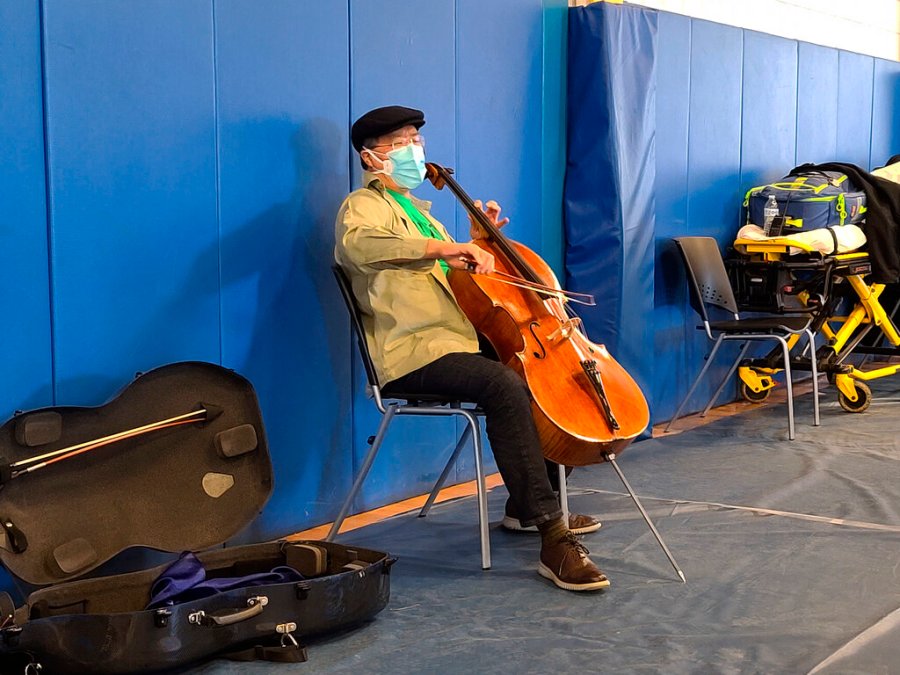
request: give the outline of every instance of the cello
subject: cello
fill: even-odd
[[[459,305],[477,331],[490,342],[500,360],[522,377],[530,390],[532,411],[544,457],[560,465],[577,466],[608,462],[613,467],[683,584],[687,580],[616,461],[616,457],[649,425],[649,407],[639,385],[602,345],[593,343],[579,330],[580,320],[569,313],[565,298],[570,294],[562,289],[552,270],[534,251],[505,237],[453,178],[451,169],[427,161],[426,176],[438,191],[447,186],[487,236],[472,242],[495,257],[495,270],[490,276],[452,269],[447,279]],[[559,487],[564,495],[565,485],[562,479]]]
[[[433,163],[426,163],[427,177],[438,190],[447,186],[487,236],[472,242],[495,256],[495,274],[485,276],[452,269],[448,279],[460,307],[474,326],[491,344],[501,360],[523,378],[531,392],[532,411],[545,457],[557,463],[572,466],[600,463],[619,453],[649,425],[649,408],[641,390],[629,373],[610,355],[604,346],[593,343],[579,329],[579,320],[568,313],[564,292],[550,267],[532,250],[507,238],[472,201],[451,175],[451,170]]]

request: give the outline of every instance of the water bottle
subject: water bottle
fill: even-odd
[[[779,215],[777,202],[774,195],[769,195],[763,211],[764,219],[763,230],[764,236],[769,236],[772,226],[775,217]]]

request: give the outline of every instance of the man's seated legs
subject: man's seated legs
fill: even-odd
[[[587,515],[569,513],[568,527],[572,533],[578,535],[590,533],[600,529],[601,523],[597,518]],[[537,526],[523,526],[518,515],[518,510],[510,497],[505,506],[504,517],[501,524],[504,529],[515,532],[537,532]],[[477,338],[482,355],[492,360],[499,362],[499,358],[491,343],[479,333]],[[553,490],[558,496],[559,490],[559,472],[557,463],[545,460],[549,479]],[[566,467],[565,474],[567,478],[571,474],[573,467]]]
[[[601,526],[600,520],[589,515],[570,513],[568,523],[569,530],[574,534],[581,535],[599,530]],[[510,497],[506,503],[504,517],[501,524],[505,529],[515,532],[538,532],[535,526],[528,527],[523,526],[518,516],[518,510]],[[549,460],[545,460],[549,479],[553,490],[559,498],[559,465]],[[573,467],[566,467],[565,474],[567,478],[571,474]]]
[[[569,590],[592,590],[609,586],[609,581],[587,555],[587,551],[570,532],[563,520],[557,497],[552,488],[531,413],[530,397],[526,386],[519,376],[504,365],[476,354],[452,353],[385,385],[383,389],[385,396],[400,393],[441,395],[475,403],[485,411],[486,428],[495,459],[523,527],[536,526],[541,534],[542,541],[540,573],[554,581],[556,585]]]

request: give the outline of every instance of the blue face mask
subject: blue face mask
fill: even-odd
[[[420,186],[424,180],[426,174],[424,149],[419,145],[411,143],[405,146],[388,152],[383,169],[374,173],[382,173],[389,176],[400,186],[407,189],[414,189]]]

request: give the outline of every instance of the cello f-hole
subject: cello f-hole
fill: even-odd
[[[533,356],[538,359],[542,359],[546,358],[546,351],[541,341],[535,332],[534,328],[540,326],[539,322],[535,321],[531,321],[529,325],[529,331],[532,335],[540,348],[541,352],[535,351],[533,352]]]

